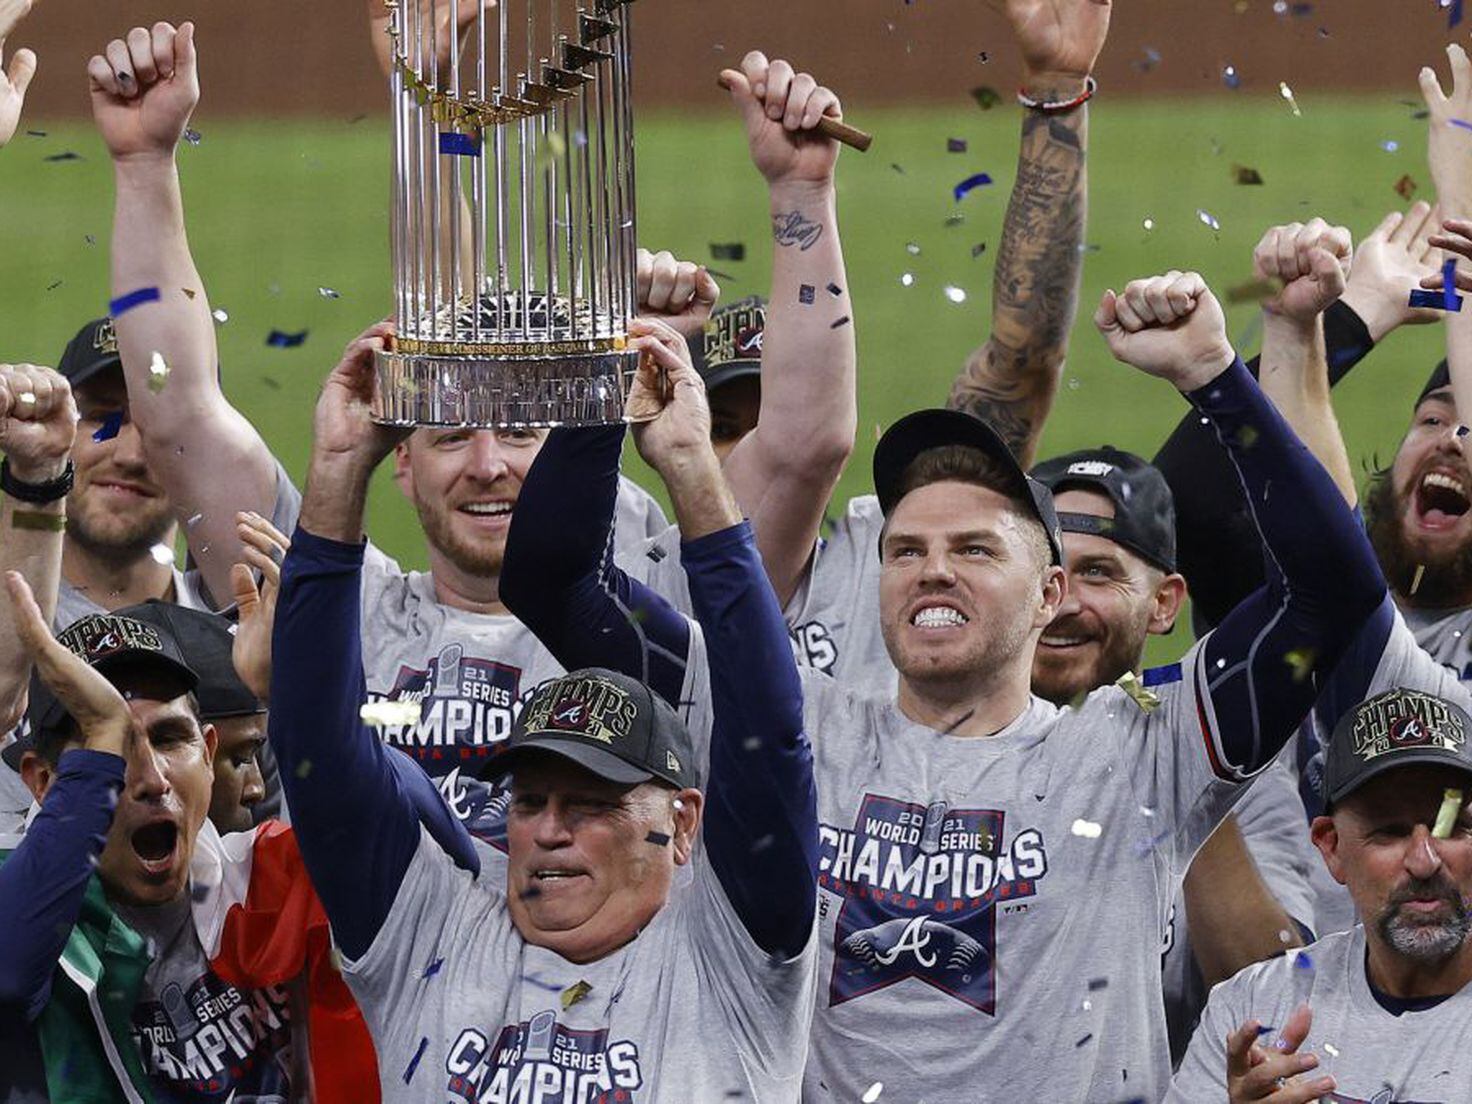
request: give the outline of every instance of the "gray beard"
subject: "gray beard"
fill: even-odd
[[[1449,899],[1453,906],[1453,917],[1448,921],[1431,924],[1422,924],[1404,920],[1398,909],[1398,902],[1391,902],[1377,919],[1376,926],[1383,941],[1400,956],[1420,962],[1439,962],[1459,952],[1472,930],[1472,917],[1465,901],[1453,894]]]

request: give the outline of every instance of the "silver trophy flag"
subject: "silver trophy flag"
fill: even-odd
[[[379,421],[403,425],[536,426],[619,422],[635,360],[627,350],[627,325],[635,310],[634,143],[630,93],[630,0],[502,0],[489,7],[480,0],[387,0],[391,18],[393,127],[392,252],[397,333],[391,349],[378,354]]]

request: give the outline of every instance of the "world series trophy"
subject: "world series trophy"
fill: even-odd
[[[388,0],[392,60],[393,164],[391,247],[397,328],[391,347],[377,354],[377,420],[388,424],[519,427],[618,422],[637,359],[627,349],[627,326],[635,311],[635,186],[628,0],[501,0],[488,10],[481,0]]]

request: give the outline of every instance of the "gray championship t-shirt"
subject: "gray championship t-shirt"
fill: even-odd
[[[815,942],[790,962],[775,960],[751,941],[701,852],[693,859],[694,874],[673,890],[667,904],[633,941],[599,961],[578,965],[522,939],[508,916],[503,879],[483,873],[477,880],[458,868],[425,832],[380,933],[362,958],[344,964],[344,974],[374,1037],[385,1100],[414,1104],[473,1101],[477,1104],[702,1104],[721,1101],[792,1102],[798,1099],[814,996]]]
[[[1461,1104],[1472,1097],[1472,987],[1467,987],[1432,1007],[1395,1013],[1382,1005],[1370,988],[1366,972],[1366,947],[1363,927],[1321,938],[1305,950],[1306,963],[1294,954],[1254,965],[1214,988],[1195,1037],[1166,1097],[1166,1104],[1195,1104],[1226,1100],[1226,1036],[1251,1018],[1277,1029],[1300,1003],[1307,1001],[1314,1013],[1310,1032],[1299,1052],[1316,1054],[1320,1064],[1308,1076],[1333,1075],[1337,1084],[1334,1101],[1380,1104]]]
[[[1249,853],[1266,887],[1292,920],[1313,931],[1315,897],[1311,885],[1312,870],[1323,862],[1311,842],[1293,772],[1280,757],[1250,783],[1232,810]],[[1181,1061],[1209,994],[1195,959],[1187,923],[1187,913],[1183,890],[1172,903],[1162,964],[1167,1028],[1173,1065]]]
[[[1460,681],[1472,680],[1472,608],[1434,611],[1407,609],[1401,612],[1417,643],[1436,661],[1452,669]]]
[[[1197,669],[1200,644],[1154,688],[1160,703],[1148,712],[1117,687],[1097,690],[1079,707],[1062,710],[1035,697],[1014,722],[992,737],[963,739],[910,723],[892,703],[865,697],[837,680],[805,671],[806,725],[815,749],[819,812],[819,992],[803,1100],[852,1102],[882,1082],[880,1100],[892,1104],[1003,1100],[1101,1103],[1159,1099],[1170,1076],[1160,957],[1172,902],[1190,859],[1243,790],[1213,773],[1207,748],[1215,711]]]

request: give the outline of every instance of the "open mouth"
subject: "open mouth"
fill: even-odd
[[[1431,529],[1451,529],[1472,507],[1466,487],[1460,479],[1446,472],[1433,471],[1424,474],[1415,494],[1415,508],[1417,519],[1423,527]]]
[[[1085,637],[1047,634],[1040,637],[1040,646],[1056,649],[1065,649],[1078,648],[1092,643],[1091,638]]]
[[[936,629],[943,630],[956,628],[967,624],[969,619],[958,610],[951,606],[927,606],[916,611],[911,619],[911,624],[915,627],[923,629]]]
[[[157,821],[135,830],[131,837],[131,844],[136,854],[147,864],[158,864],[167,862],[173,855],[178,843],[178,827],[171,821]]]
[[[484,503],[467,503],[460,506],[460,511],[476,517],[509,517],[512,512],[514,504],[510,502],[486,502]]]

